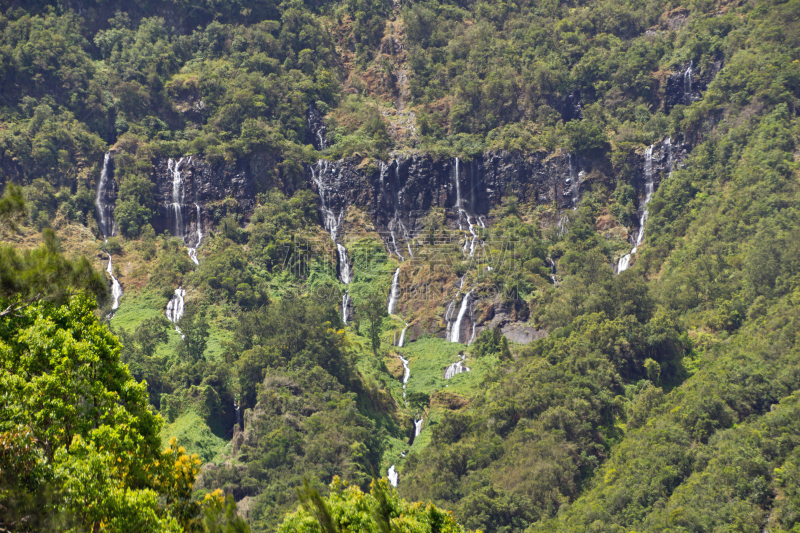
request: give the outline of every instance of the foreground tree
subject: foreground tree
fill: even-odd
[[[370,494],[365,494],[356,486],[350,486],[336,475],[330,485],[331,493],[326,499],[322,497],[306,483],[300,497],[302,505],[296,512],[287,514],[277,533],[335,533],[349,531],[357,531],[365,533],[398,533],[402,532],[427,533],[467,533],[466,529],[457,523],[450,512],[440,509],[429,503],[411,502],[399,498],[395,490],[390,487],[386,479],[372,480]]]
[[[201,505],[191,500],[191,491],[200,463],[196,456],[189,457],[175,442],[162,452],[160,434],[162,419],[148,409],[146,383],[137,384],[120,358],[120,343],[94,315],[95,301],[88,296],[75,296],[62,306],[39,301],[0,319],[0,505],[0,529],[21,531],[70,529],[96,531],[178,531],[191,529]]]

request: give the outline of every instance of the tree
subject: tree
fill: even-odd
[[[357,304],[358,312],[363,314],[368,322],[368,335],[373,355],[377,357],[377,351],[380,346],[380,335],[382,319],[388,315],[387,309],[383,295],[379,292],[371,292],[366,299]]]
[[[457,523],[450,512],[437,508],[433,504],[413,503],[399,498],[396,491],[390,487],[386,479],[373,479],[368,494],[363,493],[357,486],[353,486],[335,476],[330,486],[330,495],[325,499],[305,481],[303,490],[299,493],[301,506],[296,512],[287,514],[277,533],[336,533],[348,531],[358,531],[372,533],[388,533],[396,531],[412,531],[422,533],[466,533],[465,528]]]
[[[19,503],[11,511],[13,524],[2,518],[2,528],[26,523],[32,514],[40,524],[59,528],[73,521],[92,531],[179,531],[191,513],[191,487],[199,468],[199,460],[176,448],[160,451],[162,419],[148,408],[146,383],[137,384],[120,359],[120,343],[94,314],[94,299],[79,294],[60,307],[50,302],[36,302],[0,319],[0,461],[0,492],[4,500]]]
[[[100,302],[104,302],[108,297],[107,283],[104,277],[96,271],[84,256],[73,261],[65,258],[58,250],[58,243],[54,231],[47,229],[42,232],[43,245],[36,249],[19,251],[11,245],[0,244],[0,313],[0,317],[15,313],[37,301],[46,300],[57,304],[65,302],[72,295],[85,291],[95,296]],[[16,223],[25,212],[25,204],[19,187],[9,184],[0,203],[0,222],[3,230],[16,228]]]

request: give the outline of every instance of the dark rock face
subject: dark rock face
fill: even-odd
[[[255,190],[251,167],[241,160],[233,164],[212,165],[201,157],[190,156],[178,159],[156,160],[151,178],[156,187],[155,195],[157,204],[157,213],[153,225],[157,233],[167,231],[174,236],[183,238],[188,246],[193,247],[197,245],[198,235],[198,221],[204,231],[211,226],[215,221],[207,206],[215,202],[230,198],[235,199],[238,211],[246,217],[250,215],[255,205]]]
[[[323,150],[326,146],[325,137],[327,130],[321,113],[315,107],[310,106],[306,114],[306,118],[308,126],[308,130],[305,143],[313,145],[316,150]]]
[[[348,205],[356,205],[366,210],[379,230],[388,234],[394,232],[405,237],[421,228],[421,219],[434,207],[446,209],[449,228],[467,227],[467,216],[473,224],[478,224],[477,218],[486,218],[491,208],[499,202],[507,191],[513,192],[521,202],[551,203],[556,200],[562,208],[574,207],[579,199],[581,170],[589,170],[588,163],[568,154],[554,155],[542,152],[526,155],[518,153],[499,152],[483,154],[467,162],[459,159],[435,160],[425,154],[396,158],[388,162],[379,162],[378,167],[361,168],[358,160],[354,158],[337,161],[321,161],[309,168],[314,188],[324,196],[324,211],[329,209],[337,220]]]
[[[683,65],[677,70],[671,74],[667,80],[665,89],[664,106],[665,112],[669,113],[673,107],[680,104],[688,106],[695,101],[699,101],[710,83],[715,77],[722,67],[722,60],[720,59],[712,64],[710,69],[702,72],[698,71],[691,61]]]

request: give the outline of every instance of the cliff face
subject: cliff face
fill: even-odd
[[[683,65],[667,78],[664,93],[664,104],[665,112],[669,113],[675,105],[689,105],[693,102],[701,99],[702,94],[723,66],[723,61],[720,59],[712,63],[710,67],[701,72],[690,62]]]
[[[551,203],[555,201],[562,208],[574,207],[579,200],[582,171],[591,171],[591,163],[565,153],[551,154],[544,153],[524,154],[504,152],[482,154],[468,162],[457,158],[436,160],[426,155],[401,156],[386,162],[379,162],[377,167],[362,168],[356,158],[337,161],[320,161],[308,170],[313,177],[312,185],[324,198],[324,208],[332,211],[336,217],[349,205],[359,206],[368,212],[378,230],[385,233],[421,230],[421,220],[433,207],[446,209],[449,228],[466,227],[466,218],[488,217],[490,209],[500,202],[506,192],[513,192],[522,202]]]
[[[247,217],[255,206],[255,189],[252,168],[244,161],[214,165],[199,157],[191,156],[178,159],[159,159],[154,162],[154,169],[151,178],[155,186],[155,194],[157,205],[157,213],[153,225],[157,233],[167,231],[174,236],[184,238],[187,246],[194,247],[198,244],[198,229],[208,228],[216,224],[215,215],[211,211],[215,202],[231,199],[235,201],[237,212]]]

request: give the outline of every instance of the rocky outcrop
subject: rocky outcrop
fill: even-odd
[[[467,161],[457,158],[437,160],[423,154],[400,156],[389,161],[366,165],[360,159],[352,158],[336,161],[321,160],[310,169],[317,192],[323,190],[326,197],[326,208],[331,210],[336,218],[348,205],[356,205],[367,211],[378,230],[388,235],[392,232],[414,232],[422,229],[421,221],[434,207],[446,209],[449,228],[466,227],[467,215],[476,224],[475,218],[488,216],[490,210],[508,192],[514,193],[521,202],[551,203],[556,202],[563,208],[576,206],[580,193],[580,170],[589,170],[589,163],[567,153],[552,154],[541,152],[530,154],[498,152],[484,154]]]
[[[664,109],[667,114],[672,108],[679,104],[689,106],[692,102],[699,101],[711,82],[724,65],[720,58],[702,71],[698,70],[691,60],[684,64],[667,78],[664,93]]]
[[[208,205],[228,199],[238,213],[248,217],[255,206],[255,190],[252,166],[243,160],[232,163],[212,164],[201,157],[189,156],[177,159],[159,159],[154,162],[154,169],[151,178],[155,186],[155,196],[157,204],[157,213],[153,223],[154,228],[157,233],[168,231],[171,235],[183,238],[188,246],[193,247],[197,245],[198,235],[198,222],[201,229],[210,227],[217,222]]]

